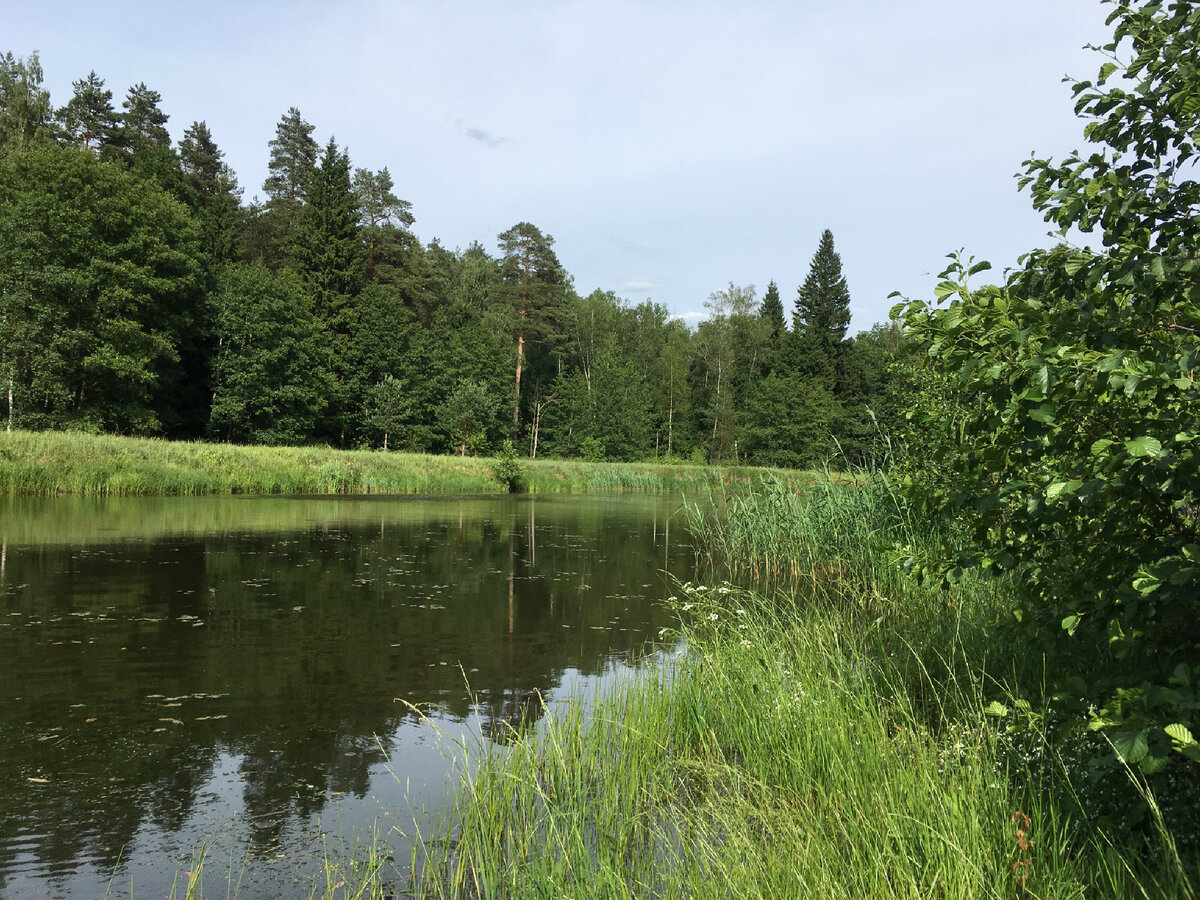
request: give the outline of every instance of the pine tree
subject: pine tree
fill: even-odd
[[[104,88],[105,82],[93,69],[86,78],[73,82],[74,93],[71,99],[57,114],[66,138],[84,149],[95,151],[114,140],[118,126],[119,118],[112,104],[112,92]]]
[[[276,137],[269,142],[271,154],[268,166],[269,174],[263,185],[264,190],[268,197],[268,205],[287,206],[304,202],[309,181],[316,166],[319,148],[312,136],[314,126],[303,120],[298,109],[292,106],[281,118],[277,126]]]
[[[812,260],[808,276],[798,291],[793,314],[793,358],[799,371],[821,378],[829,388],[834,388],[838,380],[837,369],[850,319],[848,286],[843,275],[840,256],[835,252],[832,232],[826,229],[821,236],[818,248]]]
[[[506,286],[509,305],[516,315],[515,334],[517,344],[513,416],[513,439],[515,443],[520,420],[521,386],[526,360],[526,342],[542,343],[554,337],[558,331],[559,305],[562,298],[565,275],[553,249],[554,239],[528,222],[521,222],[497,236],[502,254],[501,273]]]
[[[367,274],[372,280],[395,281],[395,267],[400,255],[414,240],[408,229],[415,220],[411,210],[411,203],[400,199],[393,193],[394,183],[386,166],[378,172],[360,168],[355,171],[353,185],[360,212],[360,223],[367,246]]]
[[[294,266],[299,233],[304,225],[302,212],[319,154],[319,148],[312,136],[313,125],[303,120],[298,109],[292,106],[281,118],[277,126],[275,138],[270,141],[269,174],[262,187],[268,198],[264,207],[255,206],[248,222],[247,247],[248,255],[273,268],[283,265]]]
[[[124,112],[120,115],[119,144],[126,153],[136,156],[140,152],[159,147],[170,147],[170,136],[165,126],[169,118],[160,108],[161,96],[158,92],[150,89],[142,82],[130,88],[122,105]]]

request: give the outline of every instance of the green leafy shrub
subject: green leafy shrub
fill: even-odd
[[[987,267],[955,257],[934,292],[944,308],[914,302],[903,308],[906,326],[927,346],[932,367],[960,398],[945,430],[921,448],[941,477],[910,486],[911,494],[932,509],[953,510],[969,528],[969,552],[943,558],[937,571],[951,583],[972,566],[1015,573],[1022,600],[1014,618],[1028,648],[1048,655],[1053,704],[1107,737],[1116,758],[1151,774],[1168,769],[1172,752],[1200,761],[1200,560],[1200,251],[1200,185],[1192,175],[1200,129],[1200,80],[1197,76],[1200,12],[1192,4],[1121,4],[1109,18],[1117,25],[1097,81],[1076,83],[1077,113],[1089,120],[1084,135],[1099,147],[1090,155],[1073,154],[1060,164],[1031,158],[1020,181],[1049,222],[1102,235],[1101,250],[1065,246],[1029,254],[1004,285],[971,290],[966,280]]]
[[[524,467],[521,463],[511,440],[505,440],[497,457],[492,467],[493,476],[497,482],[507,487],[509,493],[518,493],[525,489],[527,482],[527,474]]]

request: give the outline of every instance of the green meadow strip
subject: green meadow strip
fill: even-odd
[[[269,447],[170,441],[77,433],[0,431],[0,495],[176,495],[233,493],[264,494],[420,494],[497,493],[508,490],[496,477],[496,459],[370,451],[344,451],[323,447]],[[590,491],[699,492],[755,482],[765,470],[746,467],[718,467],[648,463],[593,463],[569,460],[521,460],[527,490],[534,493],[586,492]],[[777,471],[773,476],[793,486],[813,479],[812,473]]]

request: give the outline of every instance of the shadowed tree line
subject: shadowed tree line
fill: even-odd
[[[119,104],[95,71],[77,81],[64,106],[52,104],[36,53],[22,57],[0,56],[0,387],[6,428],[67,429],[267,444],[321,443],[462,454],[488,452],[510,438],[524,454],[624,460],[664,457],[800,466],[821,462],[840,447],[856,460],[872,453],[874,429],[868,409],[886,415],[892,405],[886,364],[898,347],[898,331],[884,327],[849,338],[849,293],[830,231],[824,233],[789,320],[773,282],[760,302],[753,286],[731,285],[709,296],[710,317],[693,331],[656,302],[632,304],[605,290],[581,296],[555,252],[553,237],[526,221],[499,234],[494,251],[478,244],[456,251],[414,236],[411,204],[399,198],[391,171],[354,167],[347,148],[330,136],[322,145],[298,108],[283,113],[270,144],[263,198],[249,202],[205,121],[194,122],[173,142],[157,91],[135,84]]]

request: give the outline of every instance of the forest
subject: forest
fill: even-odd
[[[820,234],[807,280],[796,289],[789,316],[773,280],[760,298],[754,286],[730,283],[709,295],[708,316],[694,331],[651,300],[634,305],[602,288],[582,296],[554,249],[554,238],[529,222],[517,222],[488,246],[450,249],[415,237],[414,212],[387,170],[358,169],[332,137],[321,146],[298,108],[283,112],[268,147],[269,175],[261,188],[265,201],[249,202],[205,121],[194,122],[173,141],[159,93],[140,82],[119,103],[94,70],[79,80],[63,106],[51,102],[36,51],[21,59],[10,52],[0,59],[0,368],[8,429],[64,430],[257,444],[306,444],[468,455],[493,451],[509,439],[522,455],[608,460],[671,459],[794,467],[822,464],[835,454],[862,463],[879,451],[877,420],[894,408],[887,363],[900,348],[900,328],[885,324],[851,338],[848,287],[830,231]]]

